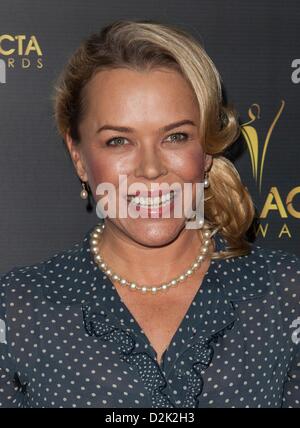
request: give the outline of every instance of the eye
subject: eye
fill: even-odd
[[[125,144],[120,144],[117,142],[123,141],[124,143],[125,138],[123,137],[115,137],[111,139],[106,142],[106,145],[109,146],[122,146]],[[113,142],[116,142],[116,144],[113,144]]]
[[[184,133],[174,133],[176,134],[171,134],[168,138],[172,137],[171,138],[171,142],[178,142],[180,143],[187,140],[188,138],[188,134]],[[173,138],[178,136],[182,136],[183,137],[179,139],[177,138]]]
[[[123,137],[117,136],[107,141],[106,144],[108,146],[115,146],[115,147],[119,146],[119,147],[124,145],[124,141],[127,140]],[[176,142],[180,143],[187,140],[188,138],[188,134],[184,133],[174,133],[176,134],[172,134],[167,138],[171,138],[171,142]],[[181,136],[181,138],[178,138],[178,136]]]

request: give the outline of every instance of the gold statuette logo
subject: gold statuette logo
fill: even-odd
[[[260,119],[260,107],[257,103],[252,104],[248,111],[248,114],[250,121],[246,123],[241,126],[241,130],[247,144],[248,149],[250,156],[252,167],[253,176],[256,182],[259,186],[259,192],[261,192],[263,173],[267,150],[270,139],[275,126],[278,120],[281,115],[285,105],[285,101],[282,99],[280,107],[268,131],[263,145],[261,157],[259,148],[260,144],[257,131],[253,125],[254,122],[258,119]]]

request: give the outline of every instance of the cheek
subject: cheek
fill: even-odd
[[[124,170],[124,162],[118,161],[111,159],[107,156],[90,153],[85,157],[85,164],[88,176],[89,184],[94,195],[98,185],[105,182],[113,184],[117,187],[119,182],[119,174],[126,174],[127,171]]]
[[[171,159],[172,169],[178,176],[180,176],[183,181],[188,182],[202,181],[205,165],[203,153],[198,151],[192,151],[178,157],[174,157]]]

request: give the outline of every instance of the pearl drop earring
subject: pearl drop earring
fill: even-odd
[[[83,181],[81,182],[82,188],[82,189],[80,193],[80,197],[85,200],[86,199],[88,198],[88,193],[85,182]]]
[[[208,173],[206,171],[205,175],[204,184],[204,188],[208,188],[210,184],[209,181],[208,177]]]

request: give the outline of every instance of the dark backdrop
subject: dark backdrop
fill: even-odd
[[[226,0],[145,1],[63,0],[1,0],[0,15],[0,194],[1,211],[0,232],[0,271],[4,272],[13,267],[35,263],[42,260],[82,239],[84,233],[99,220],[94,211],[88,213],[85,202],[79,198],[80,186],[74,170],[55,128],[50,96],[55,79],[68,58],[84,37],[116,19],[154,19],[164,23],[177,24],[188,30],[201,41],[222,75],[228,101],[233,102],[240,114],[242,124],[253,121],[244,127],[244,135],[227,155],[234,162],[253,197],[260,217],[261,228],[258,232],[257,243],[270,248],[287,250],[300,255],[299,241],[300,205],[299,159],[300,155],[299,135],[300,131],[299,103],[300,97],[300,2],[291,0],[262,1]],[[38,45],[41,51],[29,49]]]

